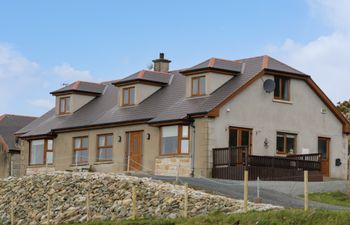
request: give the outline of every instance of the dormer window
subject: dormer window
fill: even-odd
[[[274,79],[275,83],[274,98],[275,99],[287,101],[291,100],[290,99],[290,78],[283,77],[277,76],[275,76]]]
[[[69,96],[67,97],[60,97],[59,102],[59,114],[65,114],[70,113],[70,98]]]
[[[205,84],[206,86],[205,76],[201,76],[199,77],[193,77],[192,80],[192,88],[191,95],[194,96],[201,96],[205,95],[205,88],[206,90]]]
[[[134,105],[135,103],[135,87],[126,87],[128,88],[123,88],[123,100],[122,105],[125,106]]]

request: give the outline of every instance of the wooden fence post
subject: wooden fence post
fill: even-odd
[[[86,198],[86,203],[87,217],[87,221],[90,221],[91,217],[90,204],[90,194],[91,190],[89,185],[88,188]]]
[[[11,200],[10,207],[10,217],[11,225],[14,225],[14,205],[15,205],[13,200]]]
[[[306,169],[304,172],[304,210],[307,211],[308,209],[309,202],[308,199],[308,172]]]
[[[184,217],[187,218],[188,216],[188,183],[185,183],[185,188],[184,203]]]
[[[136,187],[134,186],[132,186],[132,219],[134,219],[135,221],[137,214],[137,209],[136,204],[137,204],[136,200],[137,202],[136,196],[137,198],[136,193]]]
[[[47,224],[50,224],[51,218],[51,214],[52,198],[52,194],[48,194],[48,198],[47,213]]]
[[[248,170],[245,170],[244,173],[244,211],[247,212],[248,208]]]

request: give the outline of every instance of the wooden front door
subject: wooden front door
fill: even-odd
[[[248,148],[248,153],[251,154],[252,133],[252,129],[246,128],[230,127],[229,134],[229,147],[233,147],[244,146]]]
[[[330,139],[328,138],[319,137],[318,140],[318,153],[321,153],[321,169],[323,176],[329,176],[329,164],[330,146]]]
[[[135,132],[130,132],[129,135],[129,157],[128,170],[131,171],[138,171],[142,170],[142,148],[143,132],[141,131],[137,131]]]

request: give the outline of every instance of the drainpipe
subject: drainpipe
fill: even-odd
[[[189,117],[191,120],[190,127],[192,128],[191,131],[191,176],[194,177],[195,161],[195,131],[194,120],[190,117]]]

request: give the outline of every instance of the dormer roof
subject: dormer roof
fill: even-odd
[[[51,94],[55,96],[64,95],[62,94],[76,93],[90,95],[95,95],[97,96],[102,94],[104,89],[105,89],[105,85],[103,84],[90,82],[82,81],[77,81],[75,82],[57,90],[50,93]]]
[[[243,63],[235,61],[222,59],[215,58],[211,58],[209,59],[204,61],[192,67],[185,69],[181,71],[182,74],[187,75],[196,74],[204,72],[210,72],[210,71],[218,73],[230,74],[234,75],[240,73],[242,70]]]
[[[147,83],[160,86],[164,86],[168,84],[170,80],[173,75],[170,73],[166,73],[162,72],[145,70],[141,70],[141,71],[135,73],[125,78],[115,82],[113,84],[117,86],[121,86],[130,84],[139,83]]]

